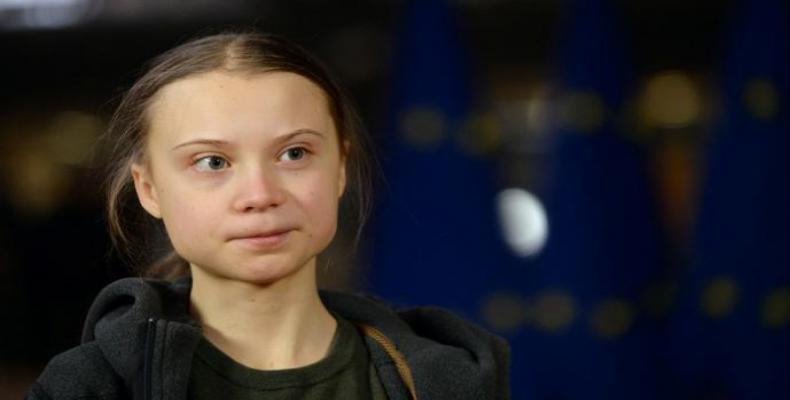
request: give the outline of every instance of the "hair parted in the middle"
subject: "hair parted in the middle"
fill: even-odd
[[[344,201],[350,197],[357,212],[356,241],[360,237],[362,227],[370,214],[373,157],[360,119],[349,97],[319,60],[299,46],[279,36],[252,32],[217,34],[193,40],[172,49],[153,59],[143,74],[124,95],[111,119],[103,139],[107,149],[107,216],[111,238],[115,248],[132,264],[139,274],[150,277],[175,278],[189,273],[189,264],[177,254],[170,243],[162,223],[145,213],[137,201],[130,170],[133,164],[145,161],[145,145],[149,126],[148,111],[156,96],[163,87],[178,80],[198,74],[219,71],[237,74],[255,74],[278,71],[295,73],[308,79],[321,88],[326,95],[330,114],[334,121],[341,153],[345,158],[349,179],[347,194],[343,196]]]

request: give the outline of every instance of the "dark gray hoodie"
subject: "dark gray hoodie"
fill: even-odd
[[[201,330],[188,314],[188,302],[191,280],[187,278],[175,282],[127,278],[112,283],[101,292],[89,310],[82,338],[82,344],[53,358],[28,393],[27,399],[75,400],[80,399],[178,400],[186,399],[193,352],[201,336]],[[396,311],[381,301],[365,296],[321,291],[321,298],[329,310],[359,325],[365,333],[365,340],[381,381],[390,399],[409,399],[415,396],[420,400],[509,399],[509,348],[504,340],[439,308],[425,307]]]

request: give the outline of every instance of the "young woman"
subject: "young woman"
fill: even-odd
[[[384,303],[364,296],[319,291],[316,284],[316,258],[335,236],[340,198],[352,196],[358,201],[360,228],[367,213],[368,163],[360,124],[346,96],[320,63],[301,48],[281,38],[257,33],[232,33],[206,37],[186,43],[159,56],[126,94],[111,121],[107,136],[111,149],[108,200],[109,223],[116,245],[126,252],[162,253],[162,257],[141,274],[149,278],[127,278],[111,284],[101,292],[89,311],[81,345],[53,358],[29,392],[28,399],[330,399],[509,399],[507,345],[503,340],[438,308],[420,308],[396,311]]]

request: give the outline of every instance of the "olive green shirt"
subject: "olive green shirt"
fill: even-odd
[[[239,364],[223,353],[204,338],[200,341],[193,358],[191,375],[189,381],[189,399],[195,400],[302,399],[341,399],[348,400],[363,399],[386,400],[387,397],[379,379],[362,336],[352,323],[335,315],[338,323],[329,352],[325,358],[315,363],[303,367],[280,370],[257,370]]]

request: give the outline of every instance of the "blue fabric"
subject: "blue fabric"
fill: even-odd
[[[568,326],[554,330],[537,327],[533,335],[524,338],[533,349],[532,361],[538,399],[640,399],[663,398],[664,393],[661,327],[659,323],[644,315],[641,302],[645,289],[664,273],[663,246],[644,151],[620,130],[618,124],[625,95],[630,83],[630,68],[625,43],[611,4],[603,0],[578,0],[569,2],[558,54],[558,82],[562,91],[553,123],[551,160],[545,169],[553,175],[544,190],[551,231],[545,252],[536,263],[537,300],[547,291],[561,291],[574,305],[573,317]],[[602,105],[601,124],[582,129],[572,124],[560,112],[567,98],[580,95]],[[630,322],[621,334],[606,336],[592,326],[596,311],[606,300],[614,300],[629,310]],[[589,111],[595,107],[584,105],[581,110]]]
[[[738,2],[733,11],[728,53],[723,68],[724,109],[708,144],[707,158],[692,266],[686,276],[681,303],[675,323],[674,365],[681,375],[688,398],[699,398],[714,394],[735,399],[782,399],[790,397],[790,383],[786,374],[786,365],[790,352],[790,337],[787,323],[774,327],[764,321],[765,303],[770,294],[790,285],[790,164],[787,153],[790,148],[790,126],[788,122],[788,83],[790,79],[788,19],[787,3],[779,0],[752,0]],[[725,279],[736,288],[732,307],[721,315],[711,316],[700,310],[700,300],[708,286],[716,279]],[[753,113],[748,90],[759,79],[776,95],[774,114]]]
[[[385,137],[381,138],[382,160],[387,183],[377,195],[377,209],[372,220],[373,243],[371,265],[368,276],[369,290],[389,300],[405,304],[438,304],[452,309],[471,319],[476,319],[481,294],[488,292],[493,282],[504,270],[503,260],[509,257],[496,225],[494,164],[488,158],[471,155],[460,143],[460,136],[473,104],[470,74],[453,12],[445,2],[437,0],[408,1],[404,9],[403,26],[399,33],[393,80],[394,84]],[[415,110],[427,110],[444,122],[444,135],[425,146],[404,137],[404,118]]]

